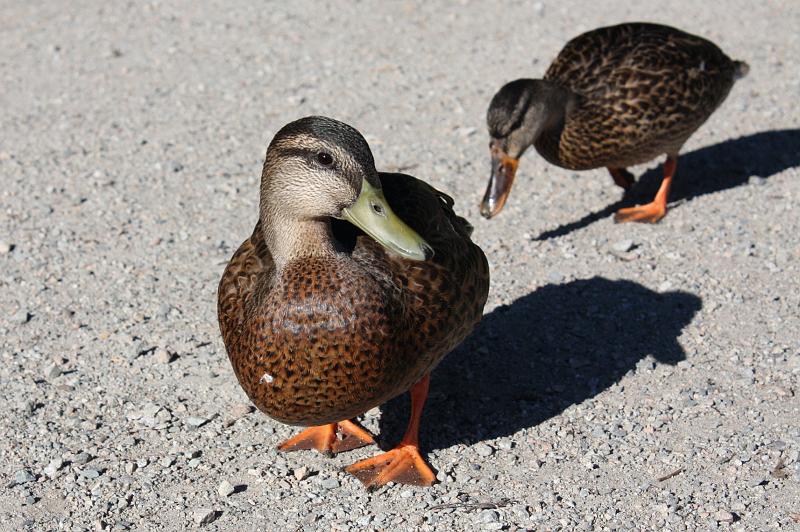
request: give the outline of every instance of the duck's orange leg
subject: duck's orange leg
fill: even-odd
[[[340,422],[311,427],[280,444],[278,450],[286,452],[301,450],[315,449],[326,455],[331,455],[368,445],[373,444],[374,440],[370,433],[349,420],[345,420]],[[343,437],[337,437],[337,432]]]
[[[619,223],[632,221],[650,223],[655,223],[662,219],[665,215],[667,210],[667,200],[672,181],[676,168],[677,162],[677,158],[673,156],[668,156],[664,164],[664,178],[654,200],[650,203],[645,205],[629,208],[624,208],[617,211],[614,218],[615,222]]]
[[[608,170],[612,177],[614,181],[614,183],[625,190],[629,190],[633,185],[635,181],[633,174],[624,168],[608,167]]]
[[[345,469],[357,478],[369,489],[374,489],[386,484],[391,481],[399,483],[420,486],[429,486],[435,481],[435,475],[420,454],[418,440],[420,420],[424,404],[427,397],[429,385],[429,376],[426,376],[411,388],[411,417],[405,434],[398,446],[387,452],[351,465]]]

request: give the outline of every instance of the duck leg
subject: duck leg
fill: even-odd
[[[406,431],[401,441],[394,449],[374,457],[360,461],[346,468],[347,472],[352,474],[369,489],[375,489],[392,481],[403,484],[422,486],[429,486],[435,481],[435,475],[420,454],[418,439],[420,420],[424,404],[427,397],[429,385],[429,375],[425,377],[411,388],[411,417]]]
[[[315,449],[324,454],[331,456],[336,453],[344,452],[375,443],[370,433],[349,420],[345,420],[340,422],[310,427],[277,446],[279,451],[287,452],[303,450]],[[341,438],[337,437],[337,433],[341,434]]]
[[[625,190],[629,190],[633,185],[635,181],[633,174],[626,169],[622,168],[608,167],[608,170],[612,177],[614,181],[614,183]]]
[[[637,207],[625,208],[618,210],[614,218],[615,222],[621,223],[633,221],[637,222],[656,223],[665,216],[667,209],[667,201],[670,188],[672,183],[672,179],[676,169],[677,161],[677,156],[668,156],[664,164],[664,177],[655,198],[651,203]]]

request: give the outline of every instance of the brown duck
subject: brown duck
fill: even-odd
[[[390,481],[429,486],[436,478],[418,451],[419,418],[427,395],[430,371],[469,334],[481,317],[489,286],[488,264],[482,250],[470,240],[471,226],[453,212],[453,199],[407,174],[377,173],[369,146],[357,129],[325,117],[307,117],[286,125],[275,136],[267,150],[261,182],[259,218],[252,235],[236,250],[225,271],[218,290],[218,321],[233,369],[243,389],[259,409],[280,422],[311,427],[280,445],[279,450],[315,449],[330,454],[374,443],[370,433],[348,420],[410,389],[412,402],[411,418],[405,436],[395,449],[346,468],[368,487],[377,487]]]
[[[521,79],[508,83],[492,98],[487,115],[492,161],[492,175],[480,210],[489,219],[501,210],[508,196],[521,155],[531,144],[550,163],[573,170],[607,167],[617,185],[627,189],[633,185],[633,176],[625,167],[644,163],[665,153],[664,178],[653,202],[646,205],[621,209],[615,215],[615,221],[658,222],[666,213],[668,196],[680,149],[693,132],[701,126],[726,97],[735,80],[748,73],[747,63],[731,60],[713,42],[667,26],[644,23],[626,23],[592,30],[571,40],[558,55],[542,79]]]

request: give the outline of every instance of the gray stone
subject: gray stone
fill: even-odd
[[[21,309],[16,314],[11,317],[10,321],[13,323],[22,325],[28,323],[32,317],[31,313],[26,309]]]
[[[75,464],[80,465],[84,465],[90,461],[91,461],[92,457],[89,453],[85,452],[82,452],[75,456],[75,457],[73,461]]]
[[[310,469],[306,466],[297,467],[293,472],[294,477],[299,481],[305,480],[310,474]]]
[[[494,450],[491,446],[485,443],[479,443],[474,446],[475,453],[483,457],[487,457],[493,454]]]
[[[14,475],[14,485],[20,485],[35,481],[36,477],[28,470],[17,470]]]
[[[209,419],[195,416],[190,417],[186,418],[185,423],[191,427],[198,428],[208,423]]]
[[[60,458],[57,458],[50,461],[43,471],[46,476],[50,478],[55,478],[58,474],[59,470],[64,466],[64,460]]]
[[[80,473],[81,476],[87,479],[94,479],[99,477],[100,476],[100,472],[96,469],[92,468],[86,468],[88,469],[83,469]]]
[[[254,408],[252,405],[240,403],[233,406],[230,411],[230,415],[234,418],[238,419],[243,417],[253,412]]]
[[[340,485],[340,483],[338,479],[331,477],[326,479],[321,482],[321,486],[325,489],[329,490],[338,488]]]
[[[617,252],[624,253],[630,251],[636,247],[632,239],[624,239],[614,243],[612,246],[612,249]]]
[[[60,367],[56,365],[49,365],[45,372],[45,375],[48,380],[54,379],[62,375],[62,371]]]
[[[161,347],[157,347],[154,352],[154,359],[156,363],[163,364],[168,364],[172,359],[172,355],[165,349]]]
[[[204,526],[209,524],[213,522],[217,517],[217,513],[214,509],[206,508],[202,508],[194,510],[194,517],[195,521],[198,526]]]
[[[234,493],[235,489],[233,485],[227,480],[223,480],[219,485],[217,491],[220,496],[224,498],[229,496]]]

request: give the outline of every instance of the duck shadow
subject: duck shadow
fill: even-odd
[[[634,282],[596,277],[557,285],[547,285],[487,314],[470,337],[444,360],[433,373],[429,397],[423,415],[420,437],[423,447],[430,449],[446,448],[458,443],[471,443],[511,435],[558,415],[570,406],[590,399],[619,381],[650,354],[656,362],[673,365],[686,358],[677,338],[702,306],[700,298],[692,294],[678,291],[663,293],[654,292]],[[381,441],[388,447],[399,441],[407,423],[409,410],[408,393],[384,405],[380,423]]]
[[[748,184],[751,175],[766,179],[788,168],[800,166],[800,129],[785,129],[762,132],[730,140],[680,155],[674,184],[670,194],[671,203]],[[545,240],[562,236],[583,228],[614,213],[621,208],[651,202],[663,178],[663,161],[645,171],[638,179],[633,188],[624,195],[622,199],[577,220],[543,232],[533,240]]]

